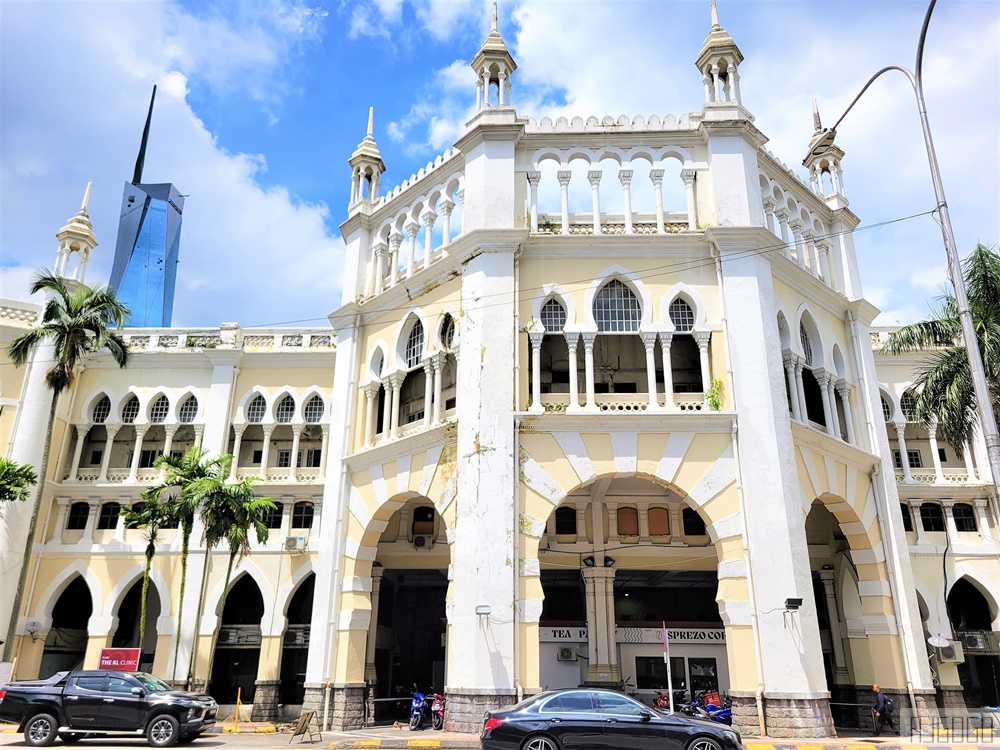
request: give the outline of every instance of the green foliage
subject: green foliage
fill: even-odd
[[[140,634],[139,643],[141,647],[144,643],[148,592],[151,566],[158,540],[159,530],[164,527],[172,527],[174,523],[173,509],[168,503],[160,503],[156,498],[146,497],[148,490],[141,500],[130,507],[123,505],[120,512],[125,528],[143,529],[143,537],[146,542],[144,571],[141,595]]]
[[[705,394],[706,401],[712,411],[717,411],[721,410],[723,401],[723,396],[725,388],[723,380],[718,378],[711,380],[711,385],[709,389]]]
[[[24,502],[30,497],[32,487],[38,483],[38,477],[32,466],[19,464],[6,458],[0,457],[0,518],[2,518],[4,504],[10,502]]]
[[[963,341],[957,303],[953,295],[947,294],[939,298],[930,318],[901,328],[890,335],[882,350],[885,355],[922,351],[927,354],[914,382],[917,392],[917,418],[926,423],[936,420],[939,432],[961,457],[978,424],[978,406],[975,398],[968,355]],[[978,346],[985,364],[987,384],[994,410],[1000,409],[1000,257],[994,249],[979,244],[961,265]]]

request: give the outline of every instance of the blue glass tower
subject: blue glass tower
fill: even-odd
[[[146,184],[141,182],[142,171],[156,89],[155,85],[132,182],[125,184],[115,253],[110,281],[119,298],[131,311],[129,326],[166,327],[171,326],[184,199],[172,183]]]

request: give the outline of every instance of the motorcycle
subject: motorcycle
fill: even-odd
[[[442,730],[444,725],[444,718],[445,704],[446,700],[443,694],[434,693],[431,708],[431,714],[432,726],[434,730]]]
[[[653,697],[652,706],[661,711],[671,711],[670,693],[665,690],[658,690],[657,695]],[[683,701],[685,690],[674,690],[673,701],[673,709],[680,710]]]
[[[678,707],[686,715],[709,720],[728,725],[732,725],[732,714],[730,705],[719,705],[712,703],[707,703],[699,696],[692,702]]]
[[[428,707],[428,703],[424,693],[415,690],[411,703],[411,712],[409,722],[409,729],[412,731],[422,728],[423,723]]]

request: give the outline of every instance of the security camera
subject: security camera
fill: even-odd
[[[803,600],[802,598],[786,598],[785,603],[785,609],[791,611],[798,610],[802,606]]]

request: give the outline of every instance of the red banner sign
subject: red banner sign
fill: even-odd
[[[99,669],[106,670],[131,671],[138,671],[141,653],[141,649],[137,648],[103,648],[101,652],[99,665]]]

